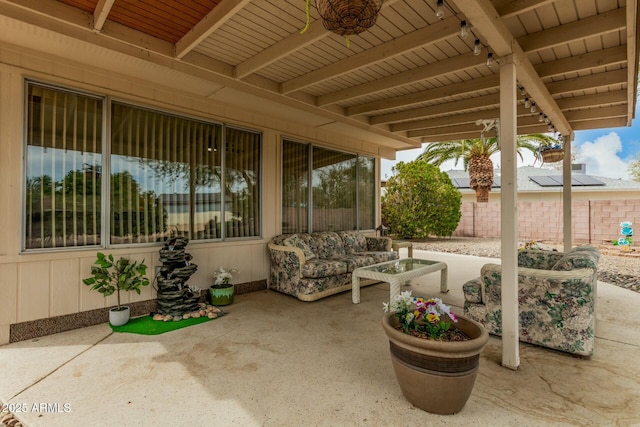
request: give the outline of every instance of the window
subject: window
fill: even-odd
[[[161,242],[171,236],[186,236],[193,240],[251,237],[260,236],[261,170],[261,134],[250,131],[112,101],[107,115],[103,113],[104,99],[28,83],[26,219],[25,224],[25,249]],[[109,144],[102,144],[106,123],[110,123]],[[102,163],[107,147],[109,162]],[[101,185],[108,189],[108,197],[102,194]]]
[[[102,244],[101,202],[103,99],[29,84],[27,96],[26,148],[25,249],[34,249],[79,246],[98,245]]]
[[[375,217],[375,159],[336,151],[301,143],[283,140],[283,206],[282,221],[283,233],[300,232],[363,229],[373,229]]]

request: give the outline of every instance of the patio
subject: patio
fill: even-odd
[[[374,426],[451,425],[638,425],[640,421],[640,368],[636,362],[640,344],[640,294],[600,282],[598,290],[598,323],[595,355],[587,361],[562,353],[525,344],[520,345],[521,364],[516,372],[501,366],[501,341],[493,336],[484,350],[475,389],[464,410],[453,416],[435,416],[413,408],[403,397],[390,366],[387,341],[380,325],[382,302],[389,300],[387,283],[363,288],[359,305],[352,304],[350,291],[310,304],[269,290],[236,296],[236,302],[227,308],[228,315],[211,322],[157,336],[114,334],[105,324],[0,347],[0,401],[28,405],[30,412],[18,414],[28,427],[45,426],[167,425],[186,426],[223,425],[370,425]],[[461,313],[462,299],[461,284],[476,275],[488,259],[415,250],[415,257],[448,262],[450,291],[443,299]],[[438,295],[439,275],[431,274],[414,281],[414,294]],[[31,412],[32,404],[70,404],[68,413]]]

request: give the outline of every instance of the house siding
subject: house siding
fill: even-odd
[[[267,282],[269,268],[267,242],[281,231],[281,138],[285,136],[331,148],[369,156],[376,158],[376,172],[379,176],[380,154],[390,154],[389,147],[349,136],[322,130],[293,118],[286,120],[255,111],[249,111],[225,104],[205,95],[221,85],[187,76],[181,81],[177,72],[154,64],[140,64],[138,60],[93,47],[82,52],[84,63],[78,62],[78,52],[84,46],[64,46],[64,38],[51,37],[52,41],[40,43],[39,50],[74,55],[73,60],[7,44],[0,40],[0,144],[2,148],[0,159],[0,223],[4,232],[0,243],[0,293],[2,301],[0,312],[0,344],[9,342],[11,325],[98,309],[116,305],[115,296],[105,298],[82,284],[82,278],[87,277],[98,250],[138,260],[145,260],[152,275],[159,263],[158,255],[159,245],[119,246],[108,248],[66,249],[62,251],[21,252],[23,165],[24,82],[26,78],[105,95],[139,104],[226,123],[262,132],[262,236],[254,239],[214,242],[191,242],[188,248],[199,268],[189,282],[203,289],[210,286],[213,272],[222,266],[239,268],[234,283]],[[156,293],[149,285],[139,295],[130,292],[123,295],[125,303],[152,300]],[[135,74],[142,67],[145,72],[134,75],[119,74],[112,69],[129,70]],[[104,64],[105,53],[109,53],[109,65]],[[378,187],[375,193],[379,201],[380,191]],[[102,70],[93,64],[103,64]]]

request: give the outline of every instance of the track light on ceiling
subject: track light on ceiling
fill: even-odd
[[[474,48],[474,54],[475,56],[479,56],[480,55],[482,50],[481,46],[480,41],[479,39],[475,39]]]
[[[550,123],[550,119],[545,115],[544,116],[544,120],[545,124],[549,124]]]
[[[527,93],[525,88],[523,87],[525,86],[521,86],[520,89],[520,94],[523,96],[527,95],[525,94]]]
[[[529,98],[527,97],[526,96],[524,103],[524,107],[528,109],[529,108],[531,107],[531,103]]]
[[[436,17],[440,19],[442,19],[444,16],[444,0],[437,0],[436,11]]]
[[[535,102],[532,102],[531,105],[531,110],[530,108],[531,113],[535,113],[537,111],[537,107]]]
[[[460,37],[464,39],[466,39],[468,36],[468,29],[466,20],[462,20],[460,24]]]
[[[538,122],[543,122],[544,120],[544,116],[542,112],[540,114],[539,112]]]
[[[495,62],[494,58],[493,57],[493,53],[491,52],[489,52],[487,56],[486,66],[491,67]]]

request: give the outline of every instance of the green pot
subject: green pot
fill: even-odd
[[[211,304],[215,306],[223,306],[232,304],[234,299],[234,286],[230,284],[224,284],[220,285],[212,285],[210,289]]]

